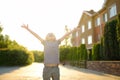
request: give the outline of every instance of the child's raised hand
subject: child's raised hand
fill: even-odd
[[[24,24],[20,27],[27,29],[28,29],[28,24],[26,25]]]

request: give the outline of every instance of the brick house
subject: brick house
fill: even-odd
[[[79,31],[72,34],[72,38],[71,41],[73,46],[79,46],[81,44],[86,44],[87,49],[91,51],[92,47],[94,43],[100,42],[101,37],[103,36],[105,23],[112,20],[116,18],[117,14],[120,13],[120,0],[104,0],[104,3],[102,9],[101,9],[97,12],[96,12],[93,10],[88,11],[84,11],[81,17],[77,27],[81,28],[80,29]]]

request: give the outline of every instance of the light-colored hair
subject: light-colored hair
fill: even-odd
[[[48,33],[46,36],[46,40],[48,40],[48,41],[52,39],[50,39],[50,37],[54,38],[52,40],[57,40],[56,39],[56,38],[54,34],[52,33]]]

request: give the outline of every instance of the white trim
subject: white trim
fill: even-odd
[[[91,14],[88,12],[84,11],[83,13],[84,13],[90,16],[93,16],[93,14]]]

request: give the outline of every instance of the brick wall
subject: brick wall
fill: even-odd
[[[106,73],[114,75],[120,76],[120,61],[87,61],[87,69],[89,69],[97,71]]]

